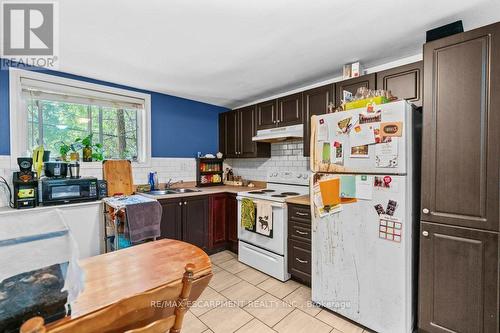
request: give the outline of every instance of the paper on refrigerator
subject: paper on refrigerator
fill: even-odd
[[[373,176],[365,175],[357,175],[356,178],[356,198],[359,199],[368,200],[372,200],[373,194]]]
[[[350,143],[352,147],[375,144],[376,143],[375,136],[375,131],[378,125],[371,123],[361,124],[355,125],[353,129],[351,130],[349,135]]]
[[[398,137],[393,137],[387,142],[375,144],[375,159],[376,167],[381,168],[396,168],[398,165]]]
[[[321,218],[341,211],[342,209],[341,205],[339,204],[332,207],[328,206],[324,206],[320,187],[319,183],[315,183],[312,190],[313,199],[314,211],[315,216]]]

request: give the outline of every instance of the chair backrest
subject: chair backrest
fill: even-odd
[[[102,309],[76,319],[66,321],[48,328],[44,326],[44,320],[40,317],[35,317],[30,319],[21,326],[20,333],[107,333],[115,332],[140,333],[163,333],[169,331],[173,333],[180,332],[183,320],[192,286],[194,265],[188,263],[185,267],[185,272],[181,283],[163,285],[154,289],[119,301]]]

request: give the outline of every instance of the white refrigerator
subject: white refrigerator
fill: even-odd
[[[404,100],[376,106],[372,109],[364,108],[312,117],[311,159],[312,233],[312,301],[321,305],[351,320],[378,332],[391,333],[412,332],[415,324],[416,298],[416,282],[418,222],[417,218],[419,194],[419,157],[421,117],[419,112]],[[338,209],[320,215],[319,208],[322,204],[318,198],[318,182],[333,178],[339,178],[341,195],[345,196]],[[367,143],[353,149],[353,144]]]

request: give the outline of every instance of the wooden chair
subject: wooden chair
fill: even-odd
[[[40,317],[31,318],[22,325],[19,333],[118,333],[162,333],[166,332],[177,333],[181,331],[182,324],[192,286],[194,266],[193,264],[186,264],[182,283],[168,284],[140,294],[127,298],[82,317],[74,319],[64,320],[60,323],[55,323],[44,327],[44,319]]]

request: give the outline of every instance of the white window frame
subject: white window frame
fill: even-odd
[[[9,68],[10,126],[10,145],[11,167],[17,169],[17,157],[24,156],[28,148],[27,144],[28,126],[28,112],[26,107],[23,102],[21,80],[21,78],[26,78],[45,81],[54,84],[58,84],[85,89],[89,91],[96,91],[96,98],[99,92],[108,93],[132,97],[145,100],[144,110],[138,114],[137,122],[138,128],[138,144],[139,150],[138,160],[131,162],[135,165],[143,167],[147,167],[151,165],[151,95],[134,91],[106,86],[68,78],[15,68]],[[101,168],[101,162],[80,162],[81,168]]]

